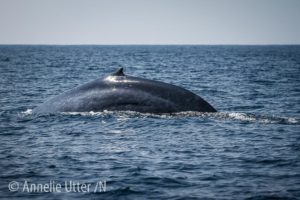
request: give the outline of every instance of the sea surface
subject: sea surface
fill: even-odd
[[[176,199],[300,199],[300,46],[170,46],[25,46],[10,46],[0,45],[0,198],[5,199]],[[46,115],[32,115],[32,109],[46,100],[74,87],[109,74],[124,66],[125,74],[174,84],[192,91],[202,97],[217,109],[218,113],[210,114],[191,112],[158,115],[133,112],[110,112],[62,113]]]

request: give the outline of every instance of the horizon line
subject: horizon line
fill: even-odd
[[[219,44],[217,43],[202,43],[204,44],[196,43],[178,43],[170,44],[166,43],[166,44],[160,43],[156,43],[152,44],[148,43],[141,44],[143,43],[127,43],[129,44],[123,43],[118,44],[114,43],[100,43],[96,44],[82,43],[84,44],[77,43],[71,44],[65,43],[67,44],[57,43],[6,43],[0,43],[1,46],[6,46],[4,45],[11,46],[20,46],[24,45],[32,46],[36,45],[37,46],[269,46],[285,46],[289,45],[294,46],[300,45],[300,43],[262,43],[254,44],[256,43],[251,44],[247,43],[236,43],[238,44],[230,43]]]

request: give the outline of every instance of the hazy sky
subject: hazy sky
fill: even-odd
[[[0,0],[0,44],[300,44],[300,0]]]

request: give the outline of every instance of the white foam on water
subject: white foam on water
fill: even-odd
[[[30,115],[32,114],[33,110],[31,109],[27,109],[26,111],[22,111],[21,114]]]
[[[103,110],[105,111],[97,112],[92,111],[88,112],[63,112],[59,114],[68,115],[91,116],[112,116],[116,117],[118,121],[125,121],[131,118],[160,118],[165,119],[176,118],[187,117],[208,118],[218,120],[232,121],[233,120],[245,122],[254,122],[268,124],[279,124],[300,125],[300,119],[291,117],[271,116],[266,116],[258,115],[250,113],[228,112],[222,112],[208,113],[193,111],[188,111],[173,113],[172,114],[166,113],[162,114],[148,113],[142,113],[134,111],[113,111]],[[25,111],[21,112],[22,114],[29,115],[33,114],[33,109],[28,109]]]
[[[219,113],[220,117],[221,116],[223,115],[224,119],[229,119],[241,121],[251,122],[255,122],[267,124],[291,124],[291,125],[295,124],[299,124],[299,119],[291,117],[272,116],[265,116],[248,113],[238,113],[234,112],[230,113],[223,112],[225,113]]]
[[[254,117],[252,117],[248,115],[245,113],[228,113],[228,115],[230,118],[239,120],[244,121],[255,121],[258,120]]]
[[[295,124],[300,123],[298,122],[300,121],[295,118],[287,118],[287,121],[292,124]]]

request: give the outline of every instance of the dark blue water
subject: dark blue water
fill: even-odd
[[[0,196],[5,199],[199,199],[300,199],[300,46],[0,46],[0,100],[1,104],[0,123]],[[220,112],[215,114],[207,114],[192,112],[179,113],[172,115],[141,114],[132,112],[67,113],[38,116],[31,113],[33,108],[47,99],[76,86],[113,72],[120,67],[124,67],[126,74],[165,82],[184,87],[203,97]],[[26,190],[26,185],[51,185],[62,185],[61,190],[47,191]],[[70,192],[66,180],[82,186],[90,184],[90,190],[80,190]],[[101,183],[103,187],[97,187],[96,183]]]

